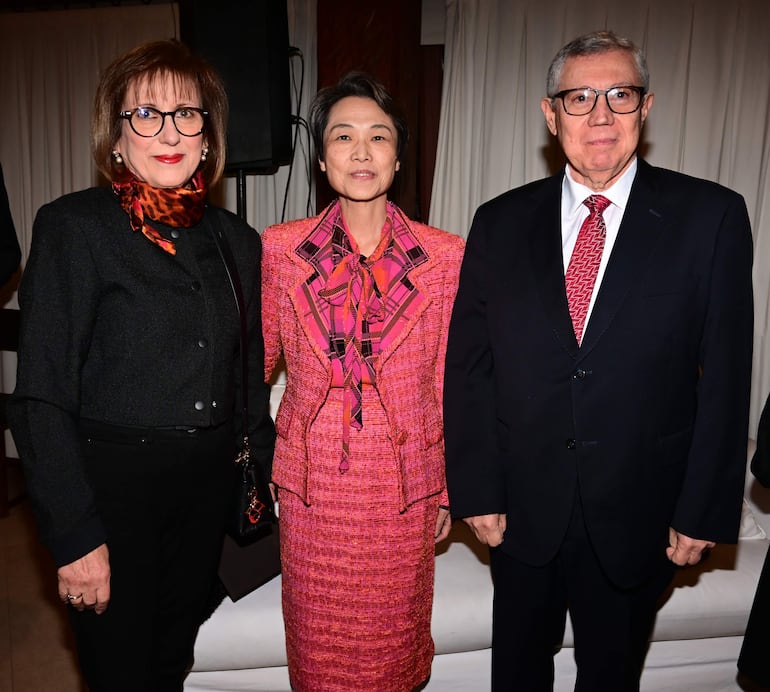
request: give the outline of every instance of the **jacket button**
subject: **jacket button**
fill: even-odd
[[[199,292],[201,290],[201,286],[200,282],[196,280],[191,283],[191,290],[195,292]]]
[[[206,339],[204,338],[200,338],[197,343],[198,346],[202,349],[207,347],[208,343]]]
[[[205,406],[204,402],[199,400],[195,402],[194,407],[197,411],[203,411],[205,407]]]
[[[172,229],[170,233],[171,237],[174,239],[179,239],[181,234],[179,230],[177,229]]]
[[[584,379],[586,375],[586,371],[582,369],[578,369],[573,373],[572,378],[574,380],[579,380]]]
[[[397,433],[395,441],[397,445],[402,445],[406,442],[408,435],[407,431],[402,430]]]
[[[571,438],[566,440],[566,448],[569,450],[574,450],[576,447],[576,443],[574,439]]]

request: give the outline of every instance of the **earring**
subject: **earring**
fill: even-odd
[[[121,154],[117,151],[112,151],[112,156],[114,160],[117,165],[123,165],[123,160]]]
[[[208,149],[206,148],[204,148],[201,153],[201,161],[206,161],[208,153]]]

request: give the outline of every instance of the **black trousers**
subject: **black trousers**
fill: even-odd
[[[766,556],[758,584],[738,661],[738,670],[763,688],[770,688],[770,621],[770,549]]]
[[[69,609],[81,666],[90,692],[179,692],[192,661],[194,641],[214,584],[222,544],[224,512],[231,499],[232,478],[231,461],[235,452],[235,438],[231,424],[209,429],[190,431],[128,428],[85,422],[82,427],[83,443],[89,477],[94,491],[98,512],[106,528],[111,571],[111,600],[105,614]]]
[[[615,587],[604,574],[586,532],[579,498],[576,497],[571,522],[564,540],[555,558],[544,566],[530,566],[495,548],[490,552],[494,587],[492,663],[492,692],[552,692],[554,677],[553,657],[561,646],[568,610],[572,621],[577,669],[576,692],[638,692],[643,664],[659,601],[673,577],[673,567],[661,547],[661,560],[653,576],[637,588],[626,590]]]

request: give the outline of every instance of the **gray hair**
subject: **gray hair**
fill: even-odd
[[[646,93],[649,89],[649,72],[646,59],[641,49],[634,44],[631,40],[620,36],[611,31],[597,31],[580,36],[567,44],[556,54],[549,67],[547,79],[547,96],[553,99],[558,92],[565,63],[569,58],[599,54],[610,51],[619,50],[629,53],[634,60],[641,83],[635,86],[642,86]]]

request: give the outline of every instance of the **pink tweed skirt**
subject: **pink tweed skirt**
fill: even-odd
[[[308,442],[313,493],[309,507],[294,494],[279,489],[283,574],[283,605],[290,679],[296,692],[409,692],[429,677],[434,648],[430,632],[434,575],[434,535],[439,497],[427,498],[399,514],[396,461],[385,414],[374,388],[364,387],[362,431],[351,430],[350,469],[340,474],[342,407],[342,391],[334,388],[312,427]]]

